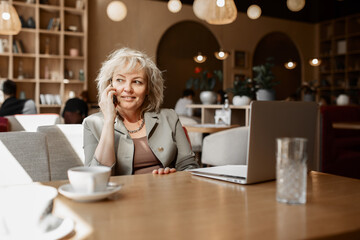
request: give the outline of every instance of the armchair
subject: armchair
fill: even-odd
[[[203,144],[201,160],[201,163],[215,166],[222,165],[245,165],[247,157],[247,149],[248,141],[249,127],[239,127],[226,130],[211,134],[207,136],[203,139]]]

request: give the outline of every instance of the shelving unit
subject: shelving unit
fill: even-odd
[[[87,11],[87,0],[8,0],[16,9],[19,15],[27,26],[34,24],[35,28],[22,27],[20,34],[13,36],[0,35],[1,42],[3,46],[0,52],[0,80],[11,79],[17,82],[18,89],[17,94],[19,98],[20,92],[24,92],[26,97],[35,101],[39,113],[59,113],[62,107],[69,97],[70,92],[78,96],[82,91],[87,89],[87,24],[88,20]],[[50,95],[61,101],[49,101],[43,96]],[[15,48],[13,42],[17,43]]]
[[[330,99],[332,105],[335,103],[336,96],[342,93],[348,94],[353,102],[359,102],[360,86],[360,14],[346,17],[320,23],[320,45],[320,53],[319,55],[322,60],[319,77],[317,98],[324,97]]]

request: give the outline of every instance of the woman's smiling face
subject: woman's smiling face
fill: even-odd
[[[144,69],[139,70],[138,68],[134,68],[134,70],[128,71],[126,67],[119,67],[115,69],[112,79],[112,84],[115,89],[116,87],[116,93],[118,104],[117,108],[120,114],[124,113],[126,114],[132,112],[139,112],[147,94],[148,88],[148,81]]]

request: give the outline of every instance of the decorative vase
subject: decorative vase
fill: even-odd
[[[275,100],[275,92],[272,88],[271,90],[267,89],[259,89],[256,93],[256,99],[260,101],[271,101]]]
[[[336,101],[336,104],[340,106],[344,106],[349,104],[349,96],[345,94],[341,94],[337,97]]]
[[[315,98],[313,94],[304,94],[303,100],[307,102],[310,102],[315,101]]]
[[[249,105],[249,104],[251,100],[248,96],[241,96],[237,95],[233,97],[232,101],[233,105],[239,106],[248,105]]]
[[[217,96],[215,92],[209,91],[202,91],[200,94],[200,99],[203,104],[214,104],[216,101]]]

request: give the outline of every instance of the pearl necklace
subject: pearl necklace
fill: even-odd
[[[143,117],[141,125],[139,126],[140,127],[134,130],[128,130],[126,127],[125,125],[125,127],[130,134],[135,133],[141,130],[143,127],[145,123],[144,119]]]

